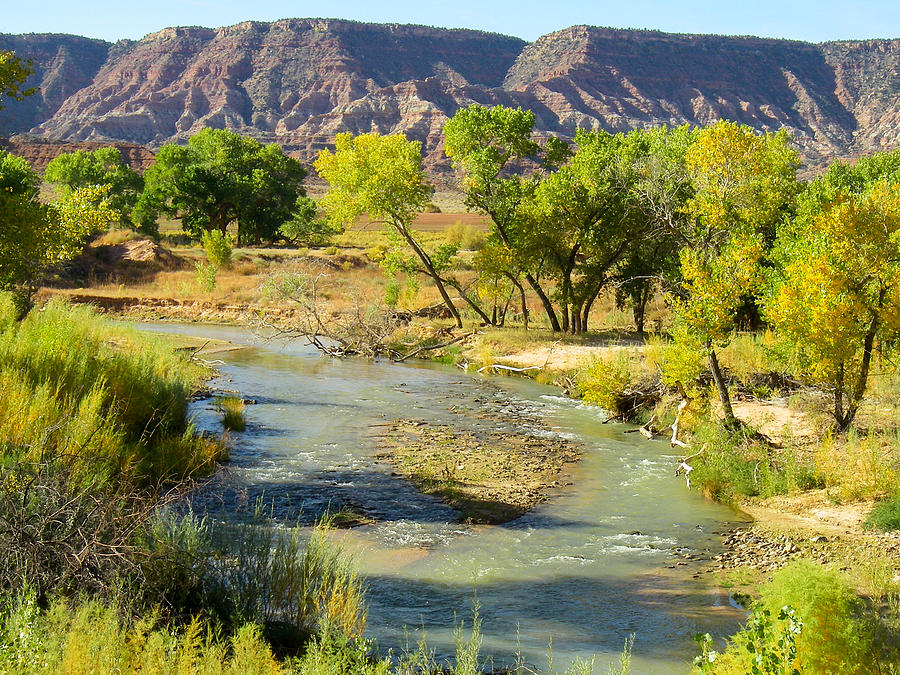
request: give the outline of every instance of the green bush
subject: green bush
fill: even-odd
[[[445,230],[445,243],[453,246],[460,250],[480,251],[486,243],[486,238],[485,233],[478,230],[473,226],[458,221]]]
[[[839,673],[848,675],[877,672],[877,655],[871,631],[863,618],[865,607],[862,601],[837,572],[815,563],[801,560],[791,562],[775,574],[771,581],[760,587],[760,598],[754,607],[754,618],[766,617],[771,624],[767,630],[760,630],[760,621],[749,620],[747,626],[731,639],[727,650],[714,661],[714,667],[706,671],[720,674],[753,672],[768,673],[793,672],[790,668],[783,670],[752,670],[758,654],[774,654],[782,647],[779,643],[791,621],[802,621],[802,633],[795,633],[796,658],[790,666],[802,673]],[[787,617],[782,610],[786,607],[793,608],[794,614]]]
[[[226,269],[231,265],[232,247],[230,238],[219,230],[214,230],[203,231],[201,238],[202,245],[206,255],[209,264],[217,269]]]

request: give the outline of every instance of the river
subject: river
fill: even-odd
[[[174,324],[137,324],[143,329],[231,341],[248,347],[215,355],[224,362],[214,388],[233,389],[257,404],[246,407],[247,430],[235,435],[224,486],[207,497],[226,511],[261,495],[284,522],[313,518],[329,507],[351,504],[376,518],[377,523],[341,534],[368,581],[369,632],[383,650],[416,644],[421,628],[440,657],[453,653],[453,621],[468,620],[476,592],[483,624],[484,650],[498,666],[512,661],[518,648],[524,661],[546,669],[551,638],[554,667],[561,669],[574,658],[596,656],[598,673],[617,658],[628,635],[634,634],[632,673],[687,673],[696,648],[691,636],[700,631],[721,637],[734,632],[744,614],[730,605],[727,593],[696,573],[701,565],[684,557],[720,548],[718,531],[744,518],[738,513],[690,491],[673,474],[675,454],[664,441],[646,441],[623,425],[602,423],[602,411],[560,396],[557,390],[525,379],[468,375],[455,368],[428,363],[399,364],[325,358],[302,342],[266,341],[241,328]],[[457,523],[455,512],[391,474],[390,467],[374,460],[379,427],[399,417],[463,426],[477,420],[479,407],[508,406],[519,421],[508,433],[565,434],[586,449],[553,497],[530,513],[502,526],[465,527]],[[191,410],[200,429],[220,430],[212,401],[199,401]]]

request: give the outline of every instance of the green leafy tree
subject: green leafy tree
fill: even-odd
[[[562,330],[580,333],[587,329],[589,313],[594,300],[613,277],[614,270],[622,263],[631,247],[638,245],[647,233],[648,221],[637,207],[633,193],[634,165],[626,135],[579,130],[575,138],[576,149],[567,162],[556,170],[539,177],[532,197],[524,203],[523,211],[529,215],[535,241],[533,246],[544,253],[548,269],[556,282],[556,294]]]
[[[349,132],[336,135],[334,152],[327,149],[321,151],[314,165],[317,173],[329,183],[329,190],[319,203],[331,222],[342,226],[351,225],[361,214],[367,214],[371,220],[380,222],[400,235],[421,263],[423,272],[431,278],[458,327],[462,327],[461,317],[447,291],[440,273],[441,261],[425,250],[417,240],[411,226],[415,217],[429,202],[433,189],[426,180],[422,166],[421,143],[408,140],[401,135],[383,136],[373,132],[353,137]]]
[[[104,186],[108,188],[108,204],[121,214],[122,225],[131,225],[131,213],[143,189],[143,177],[125,162],[119,150],[113,147],[106,147],[91,151],[80,150],[60,155],[49,162],[44,175],[46,181],[63,189],[65,193],[91,186]],[[158,234],[152,228],[147,234]]]
[[[771,256],[774,263],[765,304],[765,316],[800,353],[807,374],[817,381],[827,383],[833,390],[833,413],[838,430],[845,430],[852,424],[866,392],[874,350],[878,341],[886,351],[900,338],[900,184],[881,180],[866,188],[866,180],[834,183],[835,173],[826,176],[810,189],[815,195],[806,199],[807,211],[781,229]],[[824,202],[819,198],[826,193],[830,195]],[[863,191],[850,193],[852,186]]]
[[[187,147],[170,144],[162,147],[156,157],[156,162],[144,175],[145,189],[135,209],[135,218],[142,225],[155,221],[160,213],[181,219],[185,230],[197,237],[204,230],[217,229],[224,233],[231,222],[238,222],[238,243],[272,241],[280,236],[278,228],[295,217],[299,197],[305,195],[301,184],[307,173],[297,160],[287,157],[276,144],[262,145],[258,141],[226,130],[204,129],[189,139]]]
[[[46,267],[72,258],[80,252],[88,235],[105,227],[111,222],[118,220],[119,214],[111,209],[106,199],[106,187],[88,187],[70,192],[52,204],[42,204],[38,199],[39,179],[24,160],[0,151],[0,288],[14,291],[22,301],[23,309],[27,308],[34,282]]]
[[[445,152],[460,173],[468,207],[491,217],[492,234],[512,255],[511,275],[521,275],[539,298],[553,330],[559,332],[562,326],[549,295],[542,286],[540,277],[544,254],[535,244],[532,225],[522,206],[533,196],[536,181],[522,173],[538,165],[551,169],[564,162],[569,153],[566,144],[553,138],[542,148],[533,138],[534,112],[500,106],[488,107],[475,104],[456,112],[444,127]]]
[[[334,234],[340,234],[344,229],[340,226],[336,226],[325,218],[319,217],[318,208],[314,200],[306,196],[302,196],[297,199],[293,217],[279,228],[279,234],[288,242],[295,245],[321,245],[327,242]]]
[[[738,424],[733,412],[727,385],[718,361],[716,349],[730,342],[738,310],[746,298],[758,289],[759,265],[765,250],[766,235],[784,215],[798,188],[795,176],[797,159],[785,133],[757,135],[750,127],[724,121],[698,131],[685,154],[685,167],[693,190],[683,209],[686,218],[673,218],[670,226],[682,243],[680,258],[683,280],[682,291],[673,303],[680,336],[697,343],[707,356],[711,375],[719,394],[727,427],[735,428]]]
[[[29,76],[33,74],[33,68],[30,62],[23,61],[10,51],[0,50],[0,111],[4,106],[4,99],[10,98],[19,101],[36,92],[36,88],[21,89]]]

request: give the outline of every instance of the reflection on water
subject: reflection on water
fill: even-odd
[[[521,379],[468,377],[456,370],[428,364],[399,364],[327,359],[300,343],[266,342],[239,328],[159,324],[142,328],[230,340],[250,347],[218,355],[225,363],[216,387],[236,389],[257,404],[247,407],[247,432],[236,435],[228,472],[202,498],[210,507],[227,510],[262,495],[277,519],[310,521],[329,508],[352,505],[379,521],[339,535],[354,552],[369,583],[369,629],[383,650],[417,642],[404,632],[425,626],[429,644],[441,655],[452,653],[454,620],[468,619],[475,589],[484,622],[485,653],[495,655],[497,666],[515,657],[517,633],[524,660],[543,667],[551,635],[554,663],[560,666],[575,656],[598,655],[599,673],[618,654],[628,634],[635,633],[633,673],[687,672],[694,649],[692,634],[701,631],[722,635],[732,632],[743,614],[731,607],[722,592],[693,577],[689,565],[679,565],[684,554],[719,546],[715,531],[739,516],[690,492],[673,476],[674,454],[664,442],[649,442],[619,425],[603,425],[600,411],[556,395],[554,390]],[[554,497],[534,511],[503,526],[467,528],[456,523],[456,513],[433,498],[420,494],[373,457],[380,427],[401,416],[461,426],[485,422],[475,417],[487,405],[507,407],[519,423],[503,425],[508,433],[565,434],[585,446],[586,454]],[[200,428],[218,429],[218,417],[209,401],[195,404],[193,412]],[[550,425],[552,431],[528,421],[539,419]]]

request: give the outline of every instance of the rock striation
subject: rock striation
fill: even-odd
[[[679,34],[576,26],[544,36],[529,44],[517,38],[469,30],[449,30],[410,25],[370,24],[328,19],[288,19],[270,23],[246,22],[224,28],[178,27],[114,44],[66,35],[0,35],[0,49],[11,49],[34,62],[40,94],[0,112],[0,134],[29,133],[49,140],[126,142],[155,148],[169,141],[181,142],[204,127],[225,128],[278,144],[307,163],[340,132],[400,132],[423,143],[427,163],[436,173],[449,168],[441,147],[441,126],[459,107],[474,103],[522,106],[535,111],[540,132],[570,138],[578,127],[619,131],[655,125],[703,124],[730,118],[762,130],[789,129],[809,166],[815,168],[829,159],[896,147],[900,140],[900,39],[813,44],[788,40]]]

